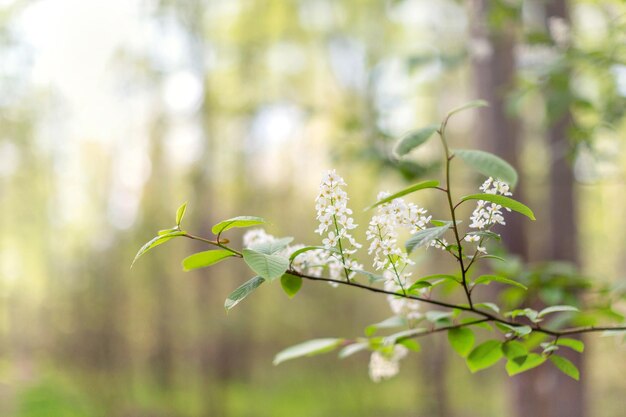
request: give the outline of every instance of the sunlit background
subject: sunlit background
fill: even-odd
[[[391,154],[392,143],[406,132],[440,120],[448,110],[476,98],[489,99],[494,109],[463,112],[449,127],[453,145],[498,150],[486,139],[495,113],[512,122],[496,133],[504,144],[514,133],[518,144],[511,162],[520,170],[522,197],[537,213],[537,224],[525,224],[527,259],[545,261],[547,213],[555,196],[548,186],[549,167],[555,159],[566,160],[574,175],[576,230],[562,240],[576,241],[581,271],[595,282],[614,285],[626,280],[625,156],[626,68],[626,6],[621,0],[557,0],[570,8],[566,17],[553,16],[541,0],[497,0],[484,12],[485,1],[423,0],[38,0],[0,0],[0,416],[230,417],[367,416],[511,417],[519,407],[514,384],[500,366],[472,376],[442,336],[422,341],[422,351],[405,360],[398,378],[376,384],[368,379],[366,353],[343,360],[328,355],[272,366],[273,355],[282,348],[315,337],[361,336],[364,328],[391,315],[383,297],[307,282],[297,297],[290,301],[277,285],[265,286],[226,315],[223,299],[251,275],[239,262],[225,262],[211,269],[182,273],[180,259],[204,247],[181,239],[157,248],[129,269],[136,250],[159,230],[173,226],[176,207],[188,200],[185,229],[209,237],[212,223],[238,215],[256,215],[269,219],[268,232],[317,245],[314,200],[323,169],[336,168],[346,180],[357,223],[368,224],[362,209],[374,201],[379,190],[397,190],[412,181],[438,177],[439,147],[435,140],[398,165]],[[589,417],[620,417],[626,408],[626,348],[616,338],[589,336],[583,375]],[[418,269],[426,273],[451,271],[455,264],[432,250],[417,255]],[[458,165],[458,194],[475,190],[481,179]],[[564,138],[555,147],[544,140],[565,113],[569,116]],[[441,217],[445,216],[442,203],[426,192],[418,200]],[[555,380],[544,377],[532,389],[554,389]],[[242,234],[234,231],[229,238],[236,243]],[[496,91],[496,103],[483,92]],[[366,240],[363,226],[356,237]]]

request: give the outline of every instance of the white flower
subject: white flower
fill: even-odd
[[[502,215],[502,206],[495,203],[490,203],[486,201],[479,200],[475,209],[470,217],[471,223],[468,227],[482,230],[487,229],[496,224],[505,225],[504,217]],[[512,194],[508,185],[504,181],[496,180],[490,177],[481,185],[480,190],[487,194],[501,195],[506,196],[511,196]]]
[[[420,308],[419,301],[392,295],[388,295],[387,298],[390,308],[395,315],[404,317],[410,320],[416,320],[421,318],[422,314],[419,312]],[[403,288],[407,288],[409,283],[408,279],[409,275],[407,274],[401,275],[402,282],[403,286],[400,286],[394,279],[393,273],[389,271],[384,271],[383,276],[386,280],[384,285],[385,291],[396,292],[401,292]],[[428,291],[426,288],[424,291]]]
[[[254,245],[266,243],[274,241],[275,237],[269,234],[262,228],[256,229],[251,229],[246,232],[243,237],[243,244],[246,248]]]
[[[342,186],[346,185],[345,181],[333,170],[326,172],[322,179],[316,201],[317,218],[319,225],[315,232],[323,236],[326,235],[322,240],[324,247],[328,252],[327,263],[331,279],[340,279],[342,274],[352,277],[355,273],[351,271],[363,267],[350,257],[362,246],[356,241],[349,231],[357,227],[352,217],[352,210],[347,207],[348,197]]]
[[[407,355],[408,349],[401,345],[394,345],[392,353],[387,356],[380,352],[376,351],[372,353],[369,364],[369,374],[372,381],[376,382],[393,377],[399,372],[399,361]]]
[[[407,203],[402,199],[398,198],[379,206],[377,210],[377,214],[373,216],[369,224],[366,233],[367,240],[371,241],[368,251],[369,255],[374,254],[374,267],[379,270],[386,269],[397,271],[412,263],[405,252],[397,245],[398,228],[408,229],[410,233],[414,233],[425,228],[432,216],[427,216],[427,211],[412,203]],[[390,194],[383,192],[378,194],[378,200],[385,198]]]
[[[446,250],[446,248],[449,244],[446,239],[440,238],[442,239],[435,239],[430,242],[429,246],[435,247],[435,248],[443,250]]]
[[[332,231],[328,233],[328,237],[323,239],[322,242],[325,248],[327,249],[331,249],[338,245],[338,236],[336,236],[334,232],[333,233]]]
[[[473,234],[469,234],[464,237],[464,239],[465,241],[470,242],[476,242],[480,241],[480,236],[478,235]]]
[[[321,249],[316,249],[301,253],[292,260],[292,267],[297,271],[317,277],[321,277],[323,273],[325,264],[326,264],[328,256],[327,252]],[[290,254],[304,247],[304,245],[295,245],[287,248],[289,254]]]

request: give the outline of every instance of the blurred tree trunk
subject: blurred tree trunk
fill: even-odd
[[[484,49],[487,53],[473,57],[473,66],[479,97],[488,100],[491,106],[481,124],[480,135],[488,149],[519,167],[520,142],[518,125],[512,116],[506,114],[505,96],[513,85],[515,76],[514,37],[515,29],[511,23],[500,29],[490,27],[487,22],[490,9],[496,3],[483,0],[475,0],[472,26],[473,42],[491,46]],[[574,180],[567,156],[569,147],[567,134],[572,122],[571,114],[566,111],[550,121],[547,131],[547,140],[552,162],[548,172],[548,183],[550,187],[550,197],[546,208],[551,227],[547,237],[547,248],[541,261],[558,260],[578,264]],[[515,404],[515,415],[519,417],[583,417],[585,409],[584,386],[561,373],[549,364],[515,377],[512,381],[512,388]],[[507,229],[503,239],[508,251],[528,261],[527,239],[520,216],[507,219]],[[557,17],[567,20],[567,9],[565,0],[553,0],[544,5],[546,18]],[[545,102],[550,106],[562,85],[556,84],[544,90]],[[569,82],[569,74],[566,69],[561,73],[552,75],[556,83]],[[582,355],[565,355],[580,368]],[[516,191],[516,198],[523,200],[523,181]],[[540,301],[527,300],[532,305]]]
[[[516,73],[514,52],[516,43],[515,36],[516,28],[512,21],[500,28],[489,27],[489,15],[496,2],[485,0],[475,0],[473,3],[471,33],[472,54],[471,59],[475,84],[478,98],[488,101],[490,105],[487,109],[481,111],[477,134],[484,149],[501,157],[517,168],[520,168],[519,156],[521,151],[519,121],[516,116],[508,112],[506,103],[507,95],[514,86]],[[524,219],[520,216],[509,216],[502,238],[509,252],[527,260],[527,239],[524,226]],[[524,201],[523,180],[515,190],[515,198]]]
[[[546,134],[551,160],[548,173],[549,190],[548,215],[550,226],[546,250],[542,261],[565,261],[579,266],[575,186],[573,171],[569,159],[571,148],[568,136],[569,131],[572,126],[572,116],[566,103],[562,103],[563,97],[569,97],[570,72],[566,65],[551,74],[544,92],[549,124]],[[542,366],[517,378],[514,387],[518,416],[557,417],[584,417],[586,413],[585,385],[566,376],[551,366]],[[552,0],[543,5],[545,18],[544,25],[547,29],[550,19],[557,18],[569,23],[567,4],[566,0]],[[583,356],[564,351],[558,353],[569,358],[579,369],[583,370]]]

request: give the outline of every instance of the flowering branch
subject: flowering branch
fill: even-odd
[[[506,225],[502,210],[514,211],[535,220],[533,212],[523,204],[511,198],[511,189],[517,181],[517,173],[509,164],[492,154],[474,150],[451,150],[446,139],[446,128],[451,116],[464,109],[482,106],[484,102],[475,102],[450,112],[441,124],[430,126],[415,132],[400,141],[393,150],[399,158],[426,141],[435,133],[439,134],[445,160],[445,186],[441,187],[438,181],[424,181],[392,194],[382,192],[373,206],[376,210],[367,227],[368,254],[372,256],[374,269],[383,275],[367,272],[355,258],[360,245],[351,233],[356,228],[345,189],[346,183],[334,170],[326,172],[322,179],[315,205],[319,227],[314,231],[322,237],[322,246],[289,245],[294,238],[276,238],[261,229],[252,229],[244,235],[244,248],[240,251],[228,246],[229,241],[221,235],[232,228],[247,228],[265,223],[262,218],[241,215],[221,222],[212,227],[214,240],[190,234],[180,227],[187,204],[178,208],[175,228],[163,230],[139,250],[133,263],[146,252],[171,239],[182,236],[217,248],[188,256],[181,264],[187,271],[212,265],[230,257],[241,258],[256,275],[231,293],[225,301],[225,309],[233,308],[266,281],[279,280],[284,291],[292,298],[300,289],[304,280],[329,283],[333,286],[346,286],[385,295],[394,316],[366,329],[366,339],[316,339],[287,349],[276,356],[274,363],[325,352],[341,347],[340,358],[364,350],[372,351],[369,368],[372,380],[377,381],[394,376],[399,371],[399,362],[410,349],[420,350],[415,338],[438,332],[447,332],[452,347],[464,358],[472,372],[492,366],[503,356],[507,359],[506,369],[510,376],[526,371],[549,359],[563,372],[575,379],[579,379],[579,370],[565,358],[554,354],[561,346],[582,352],[584,346],[581,341],[564,337],[594,332],[626,333],[626,326],[594,326],[551,329],[540,324],[548,314],[579,311],[573,306],[549,306],[540,311],[527,308],[503,312],[493,303],[474,303],[472,292],[477,286],[497,282],[527,290],[524,285],[513,278],[499,275],[473,276],[472,265],[487,256],[486,242],[500,236],[491,229],[497,225]],[[450,252],[458,262],[458,275],[438,274],[414,279],[409,267],[415,264],[409,257],[416,248],[430,246]],[[481,193],[465,196],[455,203],[452,195],[451,164],[458,158],[489,178],[480,186]],[[435,189],[446,194],[450,220],[433,220],[425,209],[402,198],[423,189]],[[451,282],[463,288],[468,304],[457,304],[431,298],[431,289],[444,282]],[[492,324],[504,333],[504,341],[494,337],[474,347],[475,336],[472,330],[486,324]],[[477,201],[467,230],[461,234],[456,210],[462,203],[470,200]],[[536,345],[523,343],[533,331],[551,337],[552,341],[541,344],[542,352],[534,353]],[[406,330],[384,337],[374,335],[378,328],[402,327]],[[371,284],[382,281],[383,288],[356,282],[354,276],[358,273],[369,276]],[[452,311],[420,311],[422,303],[442,307]],[[464,242],[477,244],[472,256],[465,255]],[[411,235],[402,248],[398,241],[401,229]],[[453,230],[454,244],[449,245],[443,236]],[[479,318],[457,318],[460,313],[469,313]],[[425,319],[432,324],[427,327],[416,327]]]
[[[521,326],[519,322],[504,319],[496,316],[488,312],[472,307],[466,305],[449,303],[433,299],[395,292],[388,291],[384,289],[369,286],[352,281],[351,282],[341,281],[323,277],[310,276],[292,269],[287,272],[292,275],[300,277],[307,280],[329,282],[361,289],[377,293],[389,295],[396,297],[419,301],[425,303],[447,308],[470,312],[485,317],[478,322],[496,322],[512,326]],[[603,331],[626,331],[626,326],[596,326],[578,327],[559,330],[551,330],[534,324],[529,326],[534,331],[553,336],[561,336]],[[453,328],[467,326],[478,323],[476,322],[472,322],[450,327]]]

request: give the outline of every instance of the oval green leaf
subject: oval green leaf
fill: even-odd
[[[187,203],[188,202],[184,202],[177,210],[176,217],[176,222],[177,226],[180,226],[182,220],[186,211]]]
[[[283,274],[280,281],[282,288],[289,298],[293,298],[302,287],[302,281],[303,281],[301,277],[289,274]]]
[[[289,259],[290,263],[291,262],[298,256],[303,253],[314,250],[322,250],[325,248],[322,246],[307,246],[297,250],[290,254]]]
[[[539,312],[538,316],[539,318],[543,317],[548,314],[559,312],[578,312],[580,311],[577,307],[568,305],[558,305],[556,306],[552,306],[545,308]]]
[[[405,245],[407,253],[409,254],[415,249],[428,244],[433,240],[443,236],[450,227],[451,222],[443,226],[434,227],[421,230],[417,232],[410,238],[406,241]]]
[[[186,233],[182,231],[175,231],[173,232],[167,233],[155,237],[145,244],[140,248],[131,264],[131,269],[136,261],[143,255],[153,248],[162,244],[176,237],[181,236]]]
[[[480,284],[487,285],[491,282],[498,282],[518,287],[527,290],[528,288],[522,284],[508,278],[497,275],[483,275],[479,277],[474,281],[475,286]]]
[[[446,120],[447,120],[452,116],[456,114],[465,110],[475,108],[487,107],[490,105],[487,101],[478,99],[480,100],[474,100],[469,102],[450,111],[446,116]]]
[[[185,258],[182,262],[183,270],[186,271],[207,267],[216,263],[226,258],[234,256],[233,252],[223,249],[216,250],[205,251],[193,254]]]
[[[273,364],[277,365],[288,360],[307,356],[307,357],[329,352],[335,349],[344,342],[344,339],[336,338],[325,338],[323,339],[315,339],[290,347],[278,353],[273,360]]]
[[[536,220],[534,214],[530,208],[523,204],[511,198],[500,195],[481,193],[479,194],[474,194],[463,197],[461,201],[475,200],[479,200],[488,201],[502,206],[510,209],[526,216],[532,220]]]
[[[212,233],[216,234],[216,235],[233,228],[242,228],[249,227],[265,223],[265,220],[259,217],[249,216],[238,216],[221,222],[217,224],[212,227]]]
[[[564,346],[574,350],[575,351],[581,353],[584,351],[584,343],[580,340],[569,338],[559,338],[556,342],[557,345]]]
[[[425,143],[439,127],[439,125],[430,125],[423,128],[408,134],[398,141],[394,148],[394,154],[399,157],[403,156],[407,154],[414,149]]]
[[[468,165],[485,176],[506,182],[512,189],[516,186],[518,179],[518,175],[516,171],[509,163],[497,156],[488,152],[476,150],[457,149],[459,150],[454,150],[454,155],[462,160]]]
[[[509,376],[513,376],[523,372],[527,371],[536,367],[544,363],[546,358],[538,354],[534,353],[530,353],[526,356],[521,356],[512,360],[507,361],[506,370]]]
[[[565,358],[554,354],[549,357],[556,367],[568,376],[578,381],[580,377],[580,374],[578,369],[572,362]]]
[[[286,258],[276,255],[270,255],[250,249],[243,249],[243,258],[247,265],[256,273],[260,276],[270,281],[278,278],[282,276],[289,266],[289,262]]]
[[[497,340],[489,340],[475,347],[468,356],[467,359],[467,365],[472,373],[485,369],[497,363],[503,354],[501,347],[502,343]]]
[[[471,350],[474,344],[475,338],[474,334],[470,328],[464,327],[459,328],[453,328],[448,331],[448,339],[450,344],[455,351],[462,357],[467,357]]]
[[[234,307],[260,286],[266,280],[260,276],[256,276],[245,283],[233,291],[228,297],[225,301],[224,306],[226,310],[230,310]]]
[[[340,359],[343,359],[361,351],[368,349],[370,343],[366,342],[357,342],[359,343],[354,343],[347,346],[340,350],[339,354],[338,355]]]
[[[528,354],[528,350],[525,345],[517,341],[513,340],[509,340],[502,345],[502,350],[506,358],[510,360],[514,360],[518,358],[525,358]]]
[[[378,201],[373,205],[367,208],[366,210],[369,210],[383,204],[388,203],[396,199],[414,192],[424,189],[434,188],[439,185],[439,181],[430,180],[432,181],[426,181],[413,185],[391,195]]]

